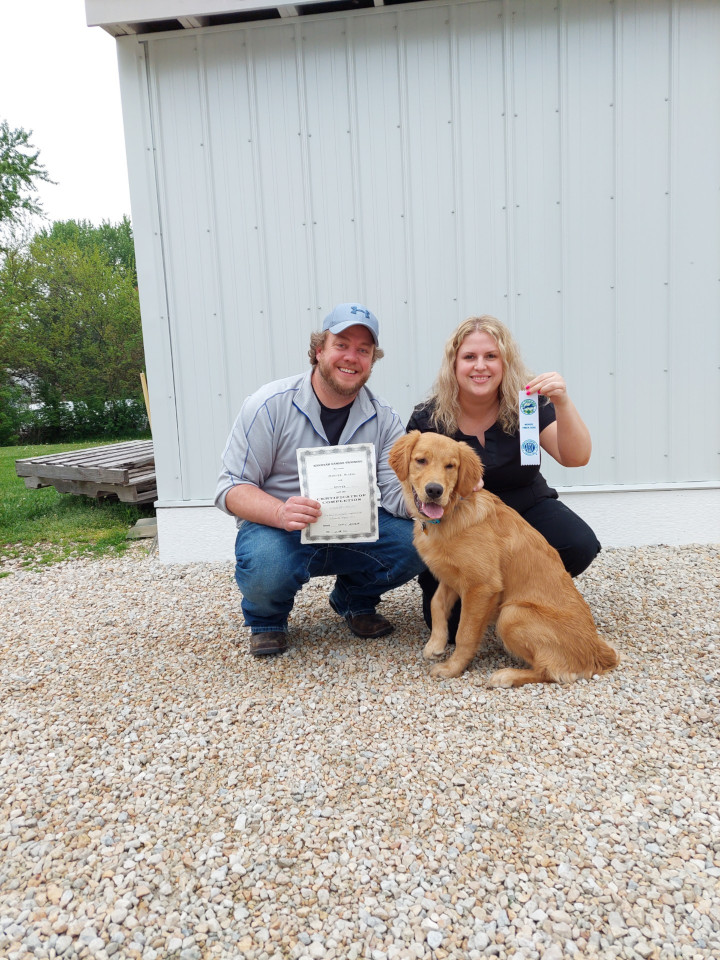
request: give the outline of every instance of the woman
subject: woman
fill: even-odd
[[[520,454],[518,400],[519,391],[544,397],[539,406],[540,446],[564,467],[584,466],[591,454],[591,436],[568,394],[564,378],[555,372],[532,376],[523,363],[518,348],[507,326],[491,316],[472,317],[460,324],[446,344],[441,368],[430,398],[416,407],[407,425],[407,430],[434,431],[466,442],[479,454],[484,466],[484,487],[517,511],[557,549],[566,569],[574,577],[586,569],[602,548],[589,525],[558,500],[557,492],[548,486],[538,466],[521,466]],[[438,583],[427,570],[418,579],[423,592],[423,614],[430,627],[430,601]],[[458,603],[450,620],[450,636],[454,638],[460,613]]]

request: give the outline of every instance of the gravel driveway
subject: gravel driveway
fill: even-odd
[[[391,960],[395,958],[720,958],[719,548],[606,550],[578,581],[603,634],[622,654],[621,667],[605,677],[568,686],[530,686],[511,691],[486,688],[488,675],[510,660],[494,639],[465,675],[453,681],[433,681],[419,655],[427,636],[414,583],[388,596],[380,609],[398,626],[392,637],[367,643],[354,638],[326,603],[328,580],[313,581],[293,611],[291,651],[281,658],[258,662],[249,657],[231,565],[166,567],[139,548],[125,558],[70,562],[38,572],[13,572],[0,581],[2,670],[0,776],[0,957],[183,958],[290,958]]]

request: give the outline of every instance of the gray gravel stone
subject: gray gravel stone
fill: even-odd
[[[121,559],[77,560],[36,572],[0,558],[0,651],[4,677],[0,710],[0,955],[202,960],[364,960],[628,958],[707,960],[720,958],[720,777],[717,760],[720,719],[720,569],[716,547],[606,550],[578,581],[603,635],[622,653],[620,668],[602,678],[566,686],[531,686],[509,691],[488,689],[488,675],[511,660],[491,633],[469,671],[455,681],[434,682],[420,655],[427,636],[415,583],[387,595],[379,609],[397,625],[391,637],[367,643],[354,638],[326,604],[331,581],[318,579],[303,589],[291,618],[290,651],[284,656],[260,662],[249,656],[231,565],[167,567],[138,547]]]

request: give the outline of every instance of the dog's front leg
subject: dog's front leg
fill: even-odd
[[[448,620],[451,612],[458,598],[458,594],[445,584],[440,583],[431,600],[431,616],[432,626],[431,635],[423,651],[423,657],[428,660],[435,659],[443,655],[448,643]]]
[[[470,591],[463,596],[460,619],[456,639],[455,653],[446,661],[434,667],[432,671],[432,676],[444,678],[453,678],[458,676],[468,667],[479,647],[491,618],[496,611],[499,595],[490,593],[485,589]]]

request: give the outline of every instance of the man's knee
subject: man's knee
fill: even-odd
[[[286,531],[246,522],[239,529],[236,541],[236,562],[235,579],[241,591],[248,595],[265,591],[269,587],[280,591],[286,583],[296,582],[298,578],[297,564],[298,560],[294,541],[300,537]]]
[[[425,567],[414,546],[414,525],[412,520],[396,517],[381,511],[380,520],[380,544],[389,567],[398,575],[411,579],[423,571]]]

